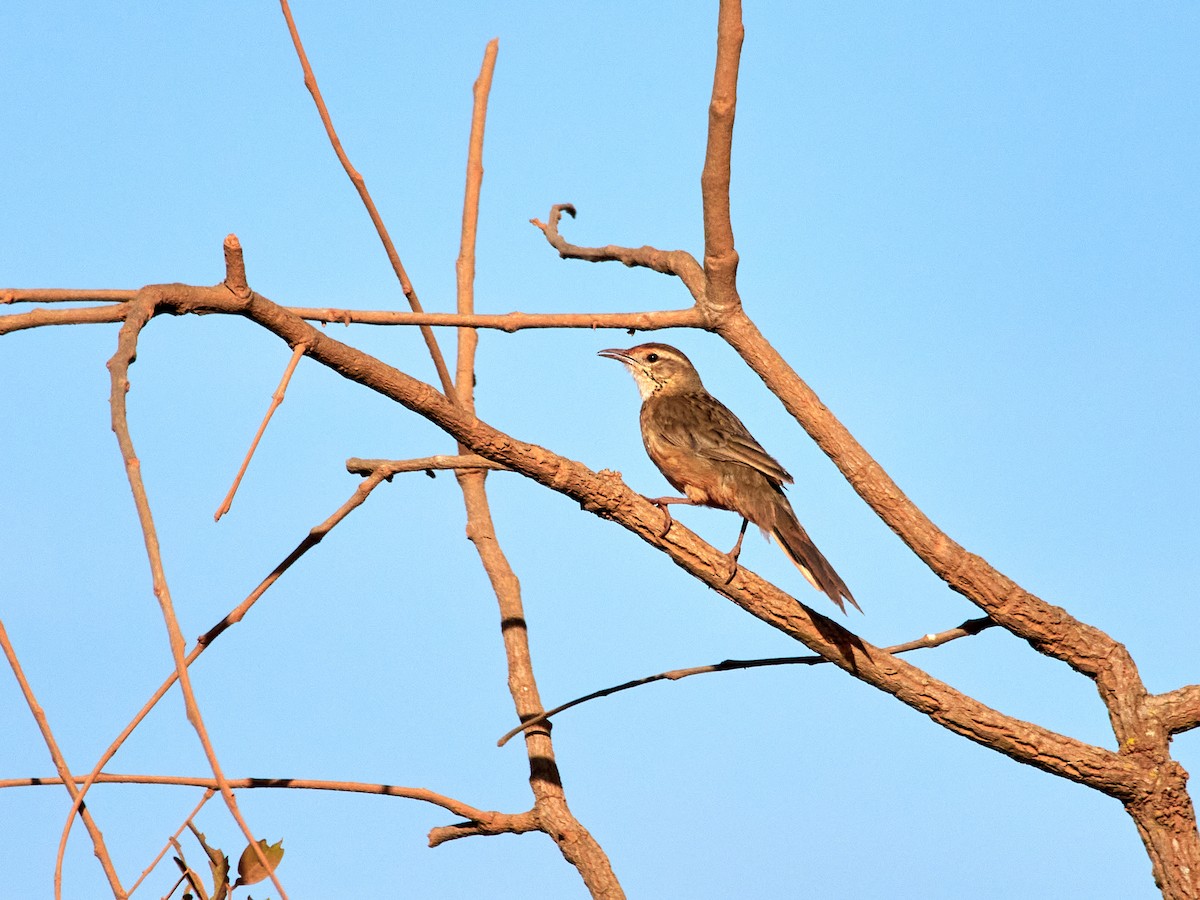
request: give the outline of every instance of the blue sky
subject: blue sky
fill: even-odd
[[[1128,644],[1152,692],[1200,681],[1195,623],[1200,203],[1200,11],[1188,4],[956,4],[748,3],[731,189],[743,301],[760,328],[899,484],[950,535],[1029,589]],[[1156,894],[1135,828],[1116,803],[967,743],[838,671],[801,668],[706,676],[626,693],[567,712],[553,731],[569,803],[606,849],[630,897],[762,896],[1151,898]],[[715,33],[715,4],[296,4],[293,11],[345,146],[372,192],[427,309],[451,310],[472,84],[489,38],[501,39],[485,151],[476,297],[480,311],[617,311],[685,306],[683,287],[656,273],[561,261],[527,221],[568,200],[580,211],[563,229],[571,241],[701,250],[699,186]],[[134,288],[151,282],[217,283],[224,235],[239,234],[255,289],[285,305],[399,309],[404,302],[368,220],[325,140],[277,8],[269,3],[141,6],[9,1],[2,9],[0,284],[19,287]],[[351,779],[428,787],[487,809],[528,807],[523,748],[493,744],[512,723],[493,599],[464,534],[461,498],[451,477],[408,476],[380,489],[195,666],[193,677],[228,775]],[[106,405],[115,325],[31,330],[3,337],[0,613],[71,765],[85,770],[169,670],[169,655]],[[452,453],[454,443],[411,414],[303,362],[226,520],[211,520],[288,359],[287,347],[247,323],[210,318],[158,319],[145,332],[132,374],[131,418],[185,635],[204,632],[355,489],[345,458]],[[488,479],[501,541],[522,581],[540,689],[549,704],[651,672],[738,657],[793,655],[802,649],[701,586],[625,532],[516,477]],[[370,797],[243,792],[240,802],[255,829],[288,848],[280,874],[292,896],[584,897],[578,878],[544,836],[477,838],[427,850],[426,831],[453,818],[432,806]],[[798,481],[791,494],[801,518],[866,610],[850,622],[877,645],[945,629],[979,613],[925,570],[859,499],[753,374],[710,334],[664,332]],[[477,406],[484,419],[659,496],[667,487],[640,447],[630,378],[595,351],[636,341],[621,332],[482,333]],[[996,630],[911,659],[995,708],[1107,747],[1113,740],[1092,684]],[[0,791],[0,897],[47,897],[64,804],[60,791]],[[112,787],[94,790],[91,803],[128,885],[199,799],[188,789]],[[110,771],[206,775],[206,766],[177,701],[165,701],[110,766]],[[50,762],[11,677],[0,675],[0,778],[51,774]],[[428,381],[434,377],[418,335],[401,329],[329,326],[331,332]],[[826,611],[779,551],[751,535],[741,562]],[[104,896],[105,885],[80,832],[68,850],[65,897]],[[678,516],[720,547],[734,540],[732,515],[687,509]],[[215,801],[199,825],[234,855],[241,838]],[[1188,770],[1200,768],[1200,743],[1189,733],[1173,749]]]

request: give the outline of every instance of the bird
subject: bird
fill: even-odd
[[[640,429],[647,454],[670,484],[686,496],[650,499],[669,516],[668,504],[702,505],[738,513],[744,518],[736,546],[729,553],[736,563],[748,522],[754,522],[769,540],[772,536],[813,587],[823,592],[845,613],[844,599],[862,611],[849,589],[804,530],[784,492],[784,484],[794,483],[791,475],[758,442],[735,414],[706,390],[694,365],[682,351],[664,343],[646,343],[627,349],[604,349],[597,355],[622,362],[632,374],[641,396]]]

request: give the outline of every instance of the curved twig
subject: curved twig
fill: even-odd
[[[541,231],[563,259],[575,259],[592,262],[617,261],[629,267],[645,267],[661,273],[679,277],[697,302],[701,302],[705,292],[704,270],[691,254],[683,250],[665,251],[649,246],[632,248],[610,245],[603,247],[583,247],[569,243],[560,234],[558,228],[561,217],[564,212],[574,218],[577,209],[570,203],[552,205],[547,223],[531,218],[531,223]],[[697,328],[703,323],[696,321]]]
[[[111,378],[110,402],[112,427],[120,448],[146,548],[154,594],[160,606],[188,719],[196,733],[228,810],[268,872],[277,891],[286,900],[286,892],[240,811],[233,791],[228,787],[193,690],[185,655],[185,643],[173,605],[148,498],[129,428],[126,410],[126,396],[130,386],[128,370],[136,358],[138,339],[142,329],[156,314],[154,294],[139,292],[139,296],[130,302],[130,310],[120,331],[117,349],[108,364]],[[61,866],[61,859],[55,871],[57,876]]]
[[[830,663],[830,659],[817,655],[744,660],[728,659],[715,664],[670,670],[592,692],[555,707],[529,719],[506,733],[497,742],[497,746],[503,747],[510,739],[523,731],[547,721],[559,713],[591,701],[647,684],[665,680],[675,681],[694,675],[786,665],[816,665]],[[935,647],[963,637],[976,635],[997,624],[987,617],[968,620],[955,628],[936,634],[927,634],[917,639],[884,648],[883,652],[894,654]]]
[[[541,829],[534,812],[506,813],[479,809],[448,796],[423,788],[361,782],[287,778],[225,778],[225,784],[236,790],[269,789],[295,789],[355,793],[412,799],[440,807],[477,825],[479,834],[523,833]],[[216,779],[205,777],[102,773],[95,776],[94,783],[203,787],[215,791],[220,789]],[[63,784],[61,777],[6,779],[0,780],[0,789]],[[433,835],[443,829],[434,829],[430,836],[430,847],[452,838],[446,837],[435,840]],[[443,826],[459,829],[463,826]],[[84,779],[74,778],[78,784]],[[454,836],[467,836],[462,832]]]

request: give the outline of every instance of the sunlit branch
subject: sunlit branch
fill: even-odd
[[[304,354],[305,346],[302,344],[295,347],[279,384],[273,393],[269,406],[227,494],[214,515],[214,520],[219,521],[230,509],[235,495],[261,439],[275,412],[284,400],[287,387],[301,358]]]
[[[359,195],[375,228],[410,307],[414,312],[421,313],[423,308],[387,229],[365,184],[365,180],[351,163],[336,132],[296,26],[287,0],[280,0],[281,8],[303,72],[304,84],[311,94],[328,137],[336,155]],[[452,379],[433,332],[428,326],[421,326],[421,332],[430,354],[445,394],[453,400],[455,395]]]
[[[92,817],[90,812],[82,803],[82,794],[73,782],[69,768],[50,727],[48,720],[27,679],[2,621],[0,621],[0,646],[16,678],[18,685],[37,724],[55,767],[59,774],[59,783],[64,784],[75,803],[70,819],[74,818],[77,809],[92,839],[95,852],[115,897],[122,898],[126,896],[107,849],[102,833]],[[61,895],[61,867],[55,874],[55,895]]]
[[[643,267],[665,274],[679,277],[698,303],[703,297],[705,289],[704,270],[691,254],[681,250],[666,251],[648,246],[634,248],[609,245],[602,247],[583,247],[568,242],[559,232],[559,223],[564,212],[574,219],[577,210],[570,202],[553,205],[546,223],[534,218],[530,223],[540,229],[548,241],[564,259],[574,259],[591,262],[617,261],[628,267]],[[696,325],[701,326],[701,321],[697,319]]]
[[[143,535],[155,595],[162,613],[188,720],[193,726],[229,812],[254,850],[283,900],[287,897],[286,892],[240,811],[234,793],[225,782],[221,767],[198,705],[187,668],[184,640],[175,611],[165,573],[156,529],[128,424],[126,398],[130,386],[129,369],[137,355],[138,336],[155,313],[153,298],[148,296],[135,299],[120,331],[117,350],[109,361],[111,380],[110,402],[112,427],[121,452]]]
[[[345,503],[323,522],[311,529],[309,533],[287,557],[236,607],[198,639],[184,662],[189,666],[226,630],[241,621],[252,606],[292,565],[317,544],[352,511],[362,505],[373,490],[388,477],[380,473],[364,479]],[[143,720],[177,681],[177,672],[173,671],[103,753],[86,778],[65,823],[59,844],[59,859],[63,857],[76,810],[100,772]]]
[[[35,309],[27,312],[0,315],[0,335],[37,327],[67,325],[102,324],[123,321],[126,313],[126,306],[120,304],[98,307],[59,309]]]

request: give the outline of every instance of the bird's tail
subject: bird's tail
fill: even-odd
[[[785,498],[781,496],[772,533],[785,553],[797,567],[814,588],[824,593],[845,613],[844,598],[861,612],[862,610],[841,578],[811,540],[803,527],[798,521]]]

